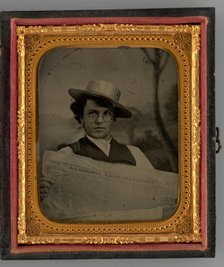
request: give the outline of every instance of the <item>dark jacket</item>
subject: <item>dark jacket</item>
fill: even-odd
[[[76,154],[92,158],[92,159],[109,162],[116,163],[121,163],[131,165],[136,165],[136,163],[135,159],[130,151],[127,147],[128,146],[119,143],[114,139],[112,137],[110,145],[111,144],[109,156],[108,156],[86,137],[83,137],[78,141],[74,143],[69,145],[75,154]]]

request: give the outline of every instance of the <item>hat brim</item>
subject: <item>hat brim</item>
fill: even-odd
[[[92,92],[85,90],[70,88],[68,91],[71,97],[75,99],[77,101],[83,96],[92,96],[100,98],[106,100],[111,103],[112,103],[116,111],[116,117],[125,118],[129,118],[133,115],[132,114],[129,110],[119,103],[113,100],[106,96],[99,93],[93,92]]]

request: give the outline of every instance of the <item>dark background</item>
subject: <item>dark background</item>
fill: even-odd
[[[134,145],[140,148],[145,154],[156,169],[174,172],[178,172],[178,94],[179,89],[177,83],[178,67],[173,56],[162,49],[148,48],[103,48],[91,49],[69,48],[57,48],[44,55],[39,65],[38,84],[39,132],[40,161],[45,150],[55,150],[60,144],[70,144],[76,142],[79,138],[85,134],[82,127],[74,118],[74,116],[70,109],[70,104],[74,101],[68,93],[68,88],[85,89],[90,80],[104,80],[112,83],[121,90],[120,103],[132,111],[133,117],[126,119],[119,118],[114,122],[112,134],[115,139],[121,143]],[[160,66],[165,66],[158,76],[158,68],[151,63],[151,59]],[[166,136],[161,135],[164,131]]]

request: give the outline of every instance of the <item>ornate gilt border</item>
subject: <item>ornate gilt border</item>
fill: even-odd
[[[19,244],[117,244],[150,243],[162,243],[167,242],[172,243],[201,242],[200,222],[200,190],[199,186],[200,178],[200,126],[199,89],[199,63],[200,41],[200,25],[175,25],[171,26],[159,25],[101,24],[90,24],[92,25],[46,27],[38,26],[17,26],[18,76],[18,149],[19,183],[17,236]],[[36,125],[37,118],[36,109],[36,83],[38,64],[43,55],[50,50],[61,46],[82,47],[116,47],[120,46],[139,47],[156,47],[166,50],[174,56],[178,65],[179,77],[179,163],[180,189],[178,209],[174,215],[162,221],[137,223],[103,224],[66,224],[53,222],[47,219],[41,212],[38,203],[37,174],[36,142],[37,138]]]

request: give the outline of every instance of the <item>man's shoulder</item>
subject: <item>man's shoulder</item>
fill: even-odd
[[[136,158],[141,157],[145,157],[145,155],[139,147],[132,145],[127,145],[127,147],[131,152],[135,158],[138,157]]]
[[[117,144],[115,145],[121,147],[128,149],[132,154],[135,153],[133,154],[139,153],[143,153],[137,146],[126,144],[128,145],[121,143],[115,139],[113,138],[112,138],[111,142],[112,146],[113,144]]]
[[[129,145],[128,143],[127,147],[131,150],[136,151],[140,151],[142,150],[138,147],[133,145]]]
[[[145,169],[154,169],[154,168],[150,161],[149,160],[139,147],[131,145],[127,145],[128,149],[130,150],[136,161],[136,165],[139,167],[143,168],[143,169],[147,168]]]
[[[80,139],[72,143],[65,143],[61,144],[57,147],[57,151],[60,152],[73,151],[73,153],[75,153],[79,151],[80,149],[80,145],[83,141],[84,143],[84,138],[80,138]]]

